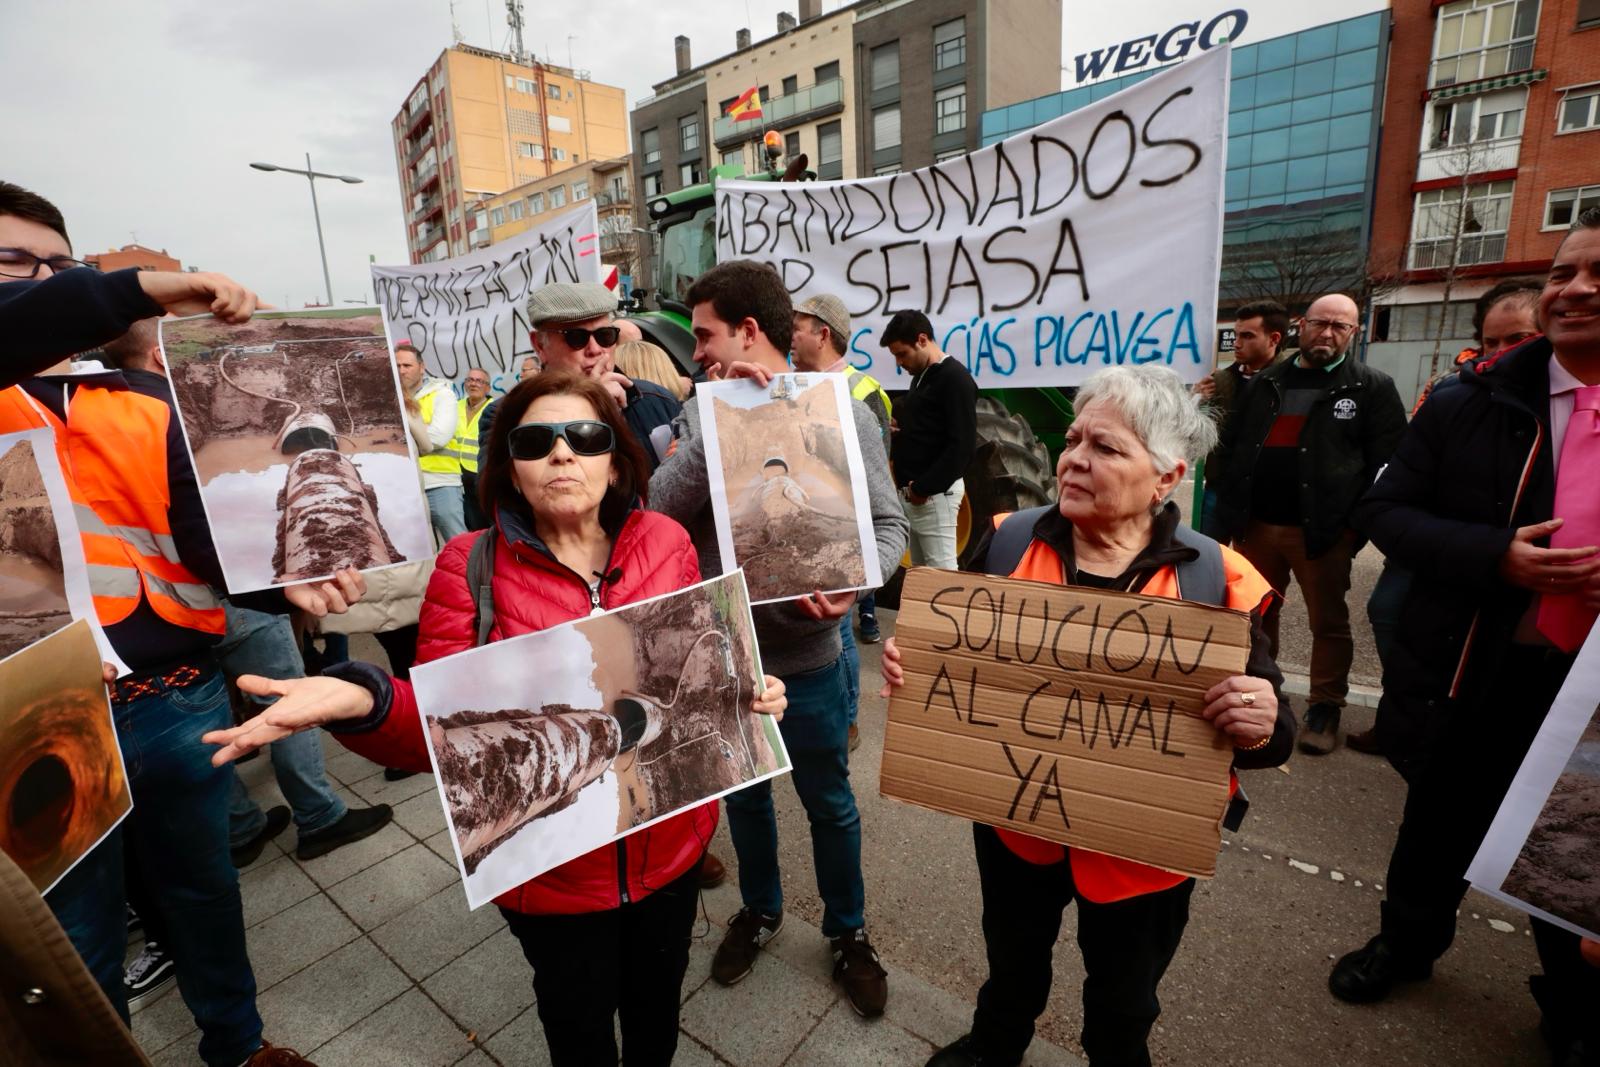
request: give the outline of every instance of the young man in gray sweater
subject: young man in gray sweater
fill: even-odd
[[[755,607],[754,616],[764,667],[784,679],[790,704],[780,725],[792,762],[792,781],[810,819],[818,891],[824,902],[823,931],[833,948],[834,975],[859,1015],[880,1016],[887,999],[886,975],[865,933],[859,817],[848,774],[848,700],[839,626],[859,596],[855,593],[828,595],[818,591],[802,599]],[[698,361],[711,379],[750,377],[765,385],[773,375],[787,372],[794,313],[788,294],[775,270],[749,260],[720,264],[701,276],[688,292]],[[783,919],[775,817],[769,780],[726,796],[729,824],[738,860],[743,909],[733,919],[712,963],[712,977],[726,986],[748,975],[762,947],[780,931]],[[690,403],[674,421],[675,449],[651,477],[648,505],[684,524],[697,548],[703,577],[724,572],[712,519],[705,453],[696,404]],[[855,427],[866,472],[876,545],[883,574],[892,573],[904,551],[910,530],[894,487],[880,434],[869,408],[852,400]]]

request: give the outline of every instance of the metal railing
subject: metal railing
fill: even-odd
[[[844,84],[842,78],[828,80],[790,94],[779,96],[763,102],[763,117],[759,120],[738,121],[726,115],[718,117],[713,124],[713,140],[718,144],[743,140],[765,128],[780,127],[811,113],[834,107],[842,108]]]
[[[1430,72],[1429,88],[1435,88],[1525,71],[1532,67],[1535,41],[1530,38],[1462,54],[1433,60]]]
[[[1503,261],[1508,234],[1496,233],[1464,235],[1460,238],[1458,250],[1452,264],[1452,247],[1455,242],[1449,237],[1417,241],[1412,246],[1411,269],[1418,270],[1442,269]]]

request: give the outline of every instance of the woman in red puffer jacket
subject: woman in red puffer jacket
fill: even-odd
[[[518,386],[502,400],[479,485],[485,509],[496,514],[493,572],[494,621],[489,641],[528,633],[693,585],[700,580],[695,552],[684,529],[667,517],[641,510],[636,499],[648,481],[648,464],[605,387],[576,374],[550,370]],[[536,877],[496,899],[533,969],[537,1001],[554,1065],[615,1063],[614,1016],[620,1011],[624,1054],[631,1065],[669,1063],[676,1048],[680,994],[698,896],[697,871],[719,816],[712,801],[671,817]],[[215,762],[230,760],[297,729],[325,725],[350,749],[389,767],[423,771],[432,769],[412,686],[366,663],[331,666],[321,678],[274,680],[245,676],[238,681],[244,691],[281,698],[267,712],[234,729],[207,735],[205,741],[221,745]],[[453,538],[440,554],[421,613],[418,660],[424,663],[473,648],[475,607],[466,574],[476,532]],[[781,681],[770,676],[752,710],[780,716],[786,702]]]

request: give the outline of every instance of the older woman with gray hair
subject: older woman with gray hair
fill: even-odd
[[[1108,367],[1090,377],[1078,391],[1075,417],[1056,468],[1059,503],[999,518],[968,566],[974,571],[1084,587],[1214,603],[1250,613],[1254,624],[1246,673],[1223,680],[1208,692],[1204,717],[1234,744],[1236,769],[1274,767],[1289,758],[1295,730],[1294,718],[1277,694],[1282,678],[1271,656],[1262,620],[1279,605],[1276,593],[1242,556],[1184,526],[1173,496],[1193,458],[1211,450],[1217,431],[1176,373],[1163,367]],[[987,1067],[1020,1063],[1050,992],[1053,950],[1066,904],[1078,903],[1077,937],[1086,969],[1082,1042],[1092,1067],[1143,1067],[1150,1063],[1146,1039],[1160,1011],[1156,988],[1177,949],[1187,921],[1194,879],[1137,863],[980,824],[974,827],[989,975],[980,990],[971,1032],[934,1054],[928,1067]],[[891,639],[882,655],[886,694],[904,681],[899,652]]]

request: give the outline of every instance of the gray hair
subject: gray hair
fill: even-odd
[[[1201,410],[1199,400],[1171,368],[1153,365],[1108,367],[1089,376],[1080,387],[1073,406],[1080,411],[1095,401],[1104,401],[1115,406],[1149,453],[1158,475],[1173,471],[1181,463],[1209,453],[1217,444],[1218,430],[1213,420]]]

